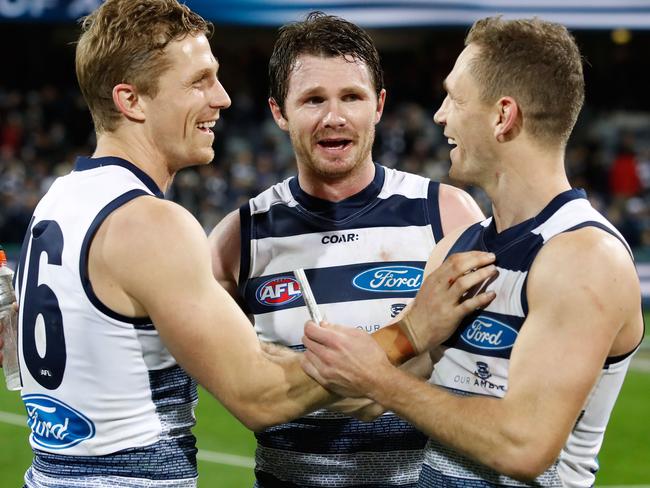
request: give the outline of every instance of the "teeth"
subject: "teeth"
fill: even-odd
[[[453,145],[457,145],[456,141],[452,138],[448,138],[448,144]]]
[[[197,124],[197,126],[198,128],[209,129],[215,126],[216,125],[216,121],[207,121],[205,122],[201,122]]]

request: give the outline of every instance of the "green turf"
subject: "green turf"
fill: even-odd
[[[648,414],[650,410],[648,391],[650,393],[650,374],[641,372],[629,371],[611,417],[599,457],[600,471],[597,477],[597,485],[630,484],[650,483],[650,424]]]
[[[610,422],[600,457],[600,469],[596,486],[634,484],[650,484],[650,423],[648,419],[648,393],[650,389],[650,374],[632,371],[628,375]],[[201,392],[197,414],[198,424],[195,431],[200,449],[252,457],[254,449],[254,437],[205,392]],[[31,452],[27,444],[28,428],[0,422],[0,471],[2,475],[1,486],[10,488],[22,486],[22,475],[31,461]],[[246,488],[252,486],[253,475],[251,469],[199,461],[199,487],[204,488]],[[24,410],[17,394],[0,388],[0,411],[24,414]]]
[[[207,450],[249,457],[253,457],[255,444],[253,435],[230,415],[220,404],[204,391],[200,391],[200,399],[197,411],[197,425],[194,432],[198,439],[198,448]],[[28,427],[15,426],[0,421],[0,473],[2,473],[0,484],[3,488],[21,487],[23,474],[31,462],[32,454],[28,444]],[[199,488],[242,487],[253,487],[253,474],[252,469],[199,461]],[[19,397],[15,392],[9,392],[0,386],[0,411],[24,415],[25,412]]]

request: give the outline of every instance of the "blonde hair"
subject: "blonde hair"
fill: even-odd
[[[158,79],[170,66],[163,49],[171,42],[182,39],[188,35],[212,35],[212,25],[187,7],[175,0],[106,0],[97,10],[81,20],[82,33],[78,41],[76,51],[76,73],[80,88],[88,106],[97,132],[114,131],[120,119],[120,113],[115,106],[112,97],[113,87],[121,82],[134,85],[140,94],[154,97],[158,89]]]

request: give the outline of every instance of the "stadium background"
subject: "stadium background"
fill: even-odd
[[[449,147],[431,118],[443,97],[441,83],[462,47],[463,37],[472,19],[500,12],[512,17],[537,15],[570,25],[586,60],[587,101],[567,151],[567,168],[573,185],[587,189],[594,204],[616,224],[634,248],[644,290],[644,303],[650,296],[650,238],[650,99],[648,95],[647,52],[650,47],[650,0],[610,1],[511,1],[505,0],[380,2],[314,1],[188,0],[189,5],[216,23],[213,48],[221,64],[220,76],[233,101],[216,126],[215,159],[212,165],[179,172],[167,197],[190,209],[208,232],[224,215],[261,190],[294,173],[293,154],[287,136],[274,125],[267,107],[266,67],[278,24],[301,17],[306,11],[316,8],[344,16],[369,28],[378,45],[383,61],[388,98],[373,151],[376,162],[446,181]],[[3,47],[0,71],[0,241],[14,259],[34,206],[56,176],[69,172],[76,156],[91,153],[94,143],[91,121],[74,79],[74,44],[78,31],[74,19],[95,7],[100,0],[0,0],[0,42]],[[648,423],[650,380],[650,353],[644,348],[633,366],[613,415],[600,458],[601,468],[597,486],[650,486],[650,427]],[[253,437],[206,394],[201,394],[196,432],[200,451],[200,487],[252,487]],[[18,395],[0,390],[0,465],[3,487],[21,486],[21,476],[31,459],[27,441],[28,432]],[[482,192],[468,188],[487,212],[491,212]]]

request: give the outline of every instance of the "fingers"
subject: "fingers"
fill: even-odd
[[[301,358],[300,361],[301,366],[305,373],[311,377],[321,385],[325,385],[327,383],[324,379],[320,374],[318,368],[314,365],[314,361],[319,362],[318,358],[314,355],[307,351],[306,351]]]
[[[462,302],[460,305],[463,314],[467,314],[475,310],[485,308],[496,297],[496,293],[493,291],[487,291],[479,294]]]
[[[495,262],[496,257],[493,253],[489,253],[478,251],[468,251],[470,252],[457,253],[448,257],[438,269],[446,274],[446,278],[452,278],[457,279],[473,270],[481,268]]]
[[[491,264],[482,268],[471,271],[458,278],[453,285],[458,293],[463,294],[475,288],[473,295],[478,292],[482,284],[494,276],[498,273],[496,266]]]

